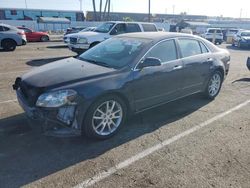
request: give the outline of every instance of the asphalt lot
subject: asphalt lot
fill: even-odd
[[[231,67],[220,94],[214,101],[208,101],[197,95],[192,96],[145,112],[132,117],[117,135],[106,141],[95,141],[83,137],[73,138],[60,138],[46,137],[37,130],[32,130],[29,125],[34,123],[27,119],[16,101],[15,94],[11,86],[17,76],[21,75],[31,69],[53,61],[76,55],[65,48],[58,42],[49,42],[47,43],[30,43],[26,46],[20,47],[14,52],[0,52],[0,187],[18,187],[22,186],[33,187],[72,187],[92,178],[103,172],[107,172],[116,165],[156,145],[212,119],[249,100],[250,96],[250,73],[246,67],[246,59],[250,54],[250,50],[240,50],[224,44],[220,47],[228,49],[231,54]],[[95,183],[93,187],[107,188],[116,187],[241,187],[248,188],[250,184],[250,102],[240,108],[222,116],[203,127],[163,147],[149,155],[128,165],[124,168],[116,170],[105,178]]]

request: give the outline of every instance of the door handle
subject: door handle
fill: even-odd
[[[183,68],[183,66],[179,65],[177,65],[173,67],[173,70],[178,70]]]

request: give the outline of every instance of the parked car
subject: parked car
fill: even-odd
[[[80,54],[90,48],[101,42],[114,36],[117,35],[125,33],[138,32],[153,32],[157,31],[157,27],[152,23],[148,23],[128,22],[106,22],[97,27],[94,32],[81,32],[70,36],[70,42],[68,45],[71,50],[79,54]]]
[[[69,34],[65,35],[63,39],[64,41],[64,43],[68,44],[70,41],[70,36],[74,36],[72,34]],[[88,27],[84,29],[79,32],[84,32],[93,31],[97,28],[95,27]]]
[[[250,30],[242,30],[240,31],[233,37],[233,41],[232,46],[236,46],[240,48],[246,47],[250,47]]]
[[[37,42],[42,41],[40,42],[45,42],[50,40],[49,35],[47,32],[40,32],[34,31],[31,29],[24,27],[19,26],[16,28],[23,30],[24,30],[26,37],[28,42]]]
[[[223,41],[223,34],[221,29],[219,28],[208,28],[206,32],[202,35],[203,37],[204,38],[211,42],[214,42],[216,44],[221,44]]]
[[[75,33],[77,33],[86,28],[87,27],[83,27],[79,26],[78,27],[74,27],[68,28],[67,29],[65,33],[65,35]]]
[[[16,46],[26,45],[27,42],[26,37],[24,31],[20,30],[15,27],[8,25],[0,23],[0,48],[1,48],[7,51],[14,51],[16,48]]]
[[[60,135],[71,134],[79,135],[83,133],[90,137],[94,137],[100,139],[105,139],[110,137],[116,133],[123,125],[128,114],[138,113],[153,107],[176,100],[195,93],[203,93],[208,99],[214,99],[219,93],[223,81],[229,70],[230,55],[228,51],[217,47],[211,43],[197,36],[185,34],[158,32],[152,33],[133,33],[120,35],[107,40],[82,54],[77,58],[69,58],[45,65],[35,69],[28,73],[24,74],[21,78],[17,78],[13,87],[16,91],[18,100],[20,104],[26,112],[29,117],[44,120],[46,123],[43,129],[50,135]]]

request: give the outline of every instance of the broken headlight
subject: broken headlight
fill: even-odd
[[[36,106],[41,107],[50,107],[52,108],[59,107],[63,106],[67,104],[71,104],[75,99],[77,95],[76,91],[72,90],[59,90],[57,91],[45,93],[41,95],[40,95],[36,103]]]

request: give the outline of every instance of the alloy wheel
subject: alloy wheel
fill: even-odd
[[[221,76],[217,73],[215,73],[210,80],[208,88],[209,95],[212,97],[216,96],[220,89],[221,83]]]
[[[120,125],[122,121],[123,117],[123,110],[121,104],[114,100],[108,100],[110,101],[106,101],[97,107],[93,114],[92,121],[92,126],[95,133],[101,136],[107,136],[113,133]]]

